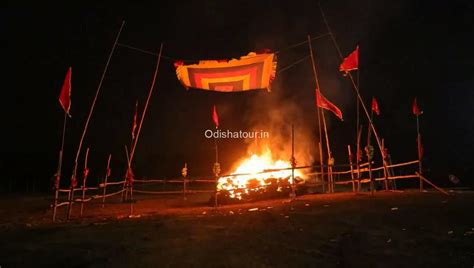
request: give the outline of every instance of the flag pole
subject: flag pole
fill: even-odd
[[[417,139],[418,157],[418,164],[420,177],[419,186],[420,192],[424,191],[423,190],[423,181],[421,177],[422,171],[422,162],[421,143],[421,137],[419,123],[419,116],[417,113],[416,117],[417,131]]]
[[[322,138],[321,117],[321,108],[317,105],[318,124],[319,132],[319,146],[320,164],[321,170],[322,188],[323,192],[325,191],[324,170],[324,164],[322,148]],[[319,90],[319,82],[316,69],[313,52],[312,48],[311,39],[310,35],[308,33],[307,39],[308,37],[308,44],[310,52],[312,63],[313,74],[315,79],[316,86]],[[328,185],[328,192],[329,190],[329,183]]]
[[[366,106],[360,94],[359,89],[355,82],[354,78],[350,72],[346,72],[349,77],[356,93],[360,103],[369,121],[370,128],[371,128],[373,132],[378,146],[381,154],[383,155],[383,151],[378,133],[377,132],[370,116]],[[319,3],[320,9],[320,11],[327,29],[329,34],[338,53],[341,60],[343,60],[344,59],[341,52],[339,47],[331,30],[328,23],[322,8],[320,4]],[[384,166],[386,166],[385,160],[383,159]]]
[[[358,180],[359,178],[358,191],[360,191],[360,177],[359,166],[360,164],[359,159],[361,154],[360,153],[360,136],[362,131],[362,127],[360,123],[360,104],[358,99],[356,96],[356,114],[357,112],[356,119],[357,123],[356,128],[356,151],[357,149],[356,156],[356,160],[355,158],[356,163],[356,167],[358,172],[357,175]],[[357,71],[357,86],[359,89],[360,83],[359,65]]]
[[[55,187],[55,194],[53,210],[53,214],[52,218],[53,222],[55,221],[57,212],[57,206],[59,194],[60,181],[62,170],[63,154],[64,150],[65,136],[67,120],[67,113],[65,110],[64,115],[63,124],[62,135],[61,144],[61,148],[59,152],[58,166],[55,178],[54,189]]]
[[[76,180],[78,161],[78,160],[81,150],[83,143],[84,138],[87,131],[90,120],[100,91],[109,65],[113,54],[117,45],[119,38],[125,23],[125,21],[122,21],[120,28],[116,37],[114,43],[110,52],[100,80],[93,100],[82,134],[76,154],[74,165],[73,173],[71,178],[71,182],[75,180]]]

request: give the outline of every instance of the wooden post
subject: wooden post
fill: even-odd
[[[128,193],[127,180],[128,170],[130,167],[130,161],[128,148],[125,144],[125,148],[127,163],[127,170],[124,177],[124,182],[122,185],[122,191],[123,191],[121,195],[122,202],[124,202],[126,201],[128,197]]]
[[[296,187],[294,174],[294,170],[296,166],[296,162],[294,154],[295,149],[294,136],[294,126],[292,123],[291,128],[291,170],[291,174],[292,182],[291,187],[292,189],[291,198],[293,201],[296,197]]]
[[[417,127],[417,140],[418,158],[419,161],[418,164],[419,171],[418,171],[420,179],[419,182],[419,188],[421,193],[423,190],[422,170],[422,150],[421,137],[419,123],[419,116],[417,113],[416,117]]]
[[[218,161],[218,149],[217,140],[216,138],[214,139],[215,143],[215,162],[213,166],[213,172],[215,176],[215,184],[214,203],[214,207],[217,208],[218,206],[218,184],[220,169],[220,165]]]
[[[323,108],[322,110],[321,108],[321,113],[323,124],[326,141],[327,150],[328,158],[328,179],[330,191],[332,193],[334,193],[334,183],[332,171],[332,160],[333,162],[332,156],[327,129],[325,117]]]
[[[387,156],[386,157],[386,152],[385,147],[384,140],[382,137],[382,146],[383,152],[382,159],[383,157],[384,177],[385,177],[384,184],[385,189],[387,192],[389,188],[388,185],[388,179],[389,173],[388,175],[388,170],[386,162]]]
[[[187,200],[186,196],[187,186],[187,164],[186,162],[184,167],[185,168],[183,168],[181,173],[183,177],[183,200]]]
[[[84,170],[82,188],[82,197],[80,214],[81,218],[83,215],[84,203],[85,203],[84,199],[85,199],[86,186],[86,182],[88,175],[89,170],[88,169],[88,160],[89,148],[87,148],[86,153],[84,166]]]
[[[360,143],[362,131],[362,125],[359,126],[359,131],[357,139],[357,145],[356,164],[357,172],[358,186],[357,191],[360,192],[361,190],[361,179],[360,166],[360,162],[359,160],[362,156],[361,148],[360,147]]]
[[[318,142],[318,146],[320,154],[320,163],[321,173],[322,189],[323,194],[325,192],[325,188],[324,171],[324,167],[322,151],[322,143],[320,142]],[[318,120],[319,118],[319,107],[318,109]],[[320,138],[321,140],[321,135]]]
[[[370,189],[372,196],[374,193],[375,189],[374,180],[371,167],[371,163],[373,158],[373,154],[371,157],[371,150],[370,152],[371,142],[371,131],[372,129],[369,123],[367,139],[367,144],[366,151],[368,162],[369,177],[370,181]],[[373,112],[373,110],[371,110],[370,122],[372,122]]]
[[[68,113],[64,112],[63,126],[62,137],[61,148],[59,152],[58,167],[55,178],[54,189],[55,187],[55,193],[53,209],[52,221],[54,222],[56,218],[57,211],[57,207],[58,199],[59,195],[60,181],[62,170],[63,154],[64,148],[65,134],[66,130],[67,114]]]
[[[352,157],[351,148],[349,144],[347,147],[348,148],[348,152],[350,167],[351,174],[352,186],[352,191],[355,192],[355,186],[354,175],[353,166]]]
[[[324,168],[324,163],[322,147],[322,137],[321,116],[321,110],[318,106],[317,109],[318,120],[319,136],[319,146],[320,162],[321,170],[322,188],[323,192],[325,191]],[[308,40],[308,45],[310,54],[312,61],[312,68],[316,86],[317,89],[319,89],[319,82],[317,74],[315,62],[313,52],[310,35],[307,36]],[[329,183],[328,185],[328,192],[329,190]],[[329,176],[328,178],[328,183],[329,181]]]
[[[109,154],[107,164],[106,172],[104,180],[104,185],[102,201],[102,208],[104,208],[105,202],[105,198],[108,179],[108,178],[110,175],[110,170],[111,154]]]

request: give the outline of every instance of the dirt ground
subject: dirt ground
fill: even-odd
[[[278,199],[242,204],[222,206],[217,209],[205,205],[210,195],[194,195],[183,201],[181,196],[148,198],[137,196],[133,216],[129,217],[130,205],[117,202],[106,204],[103,209],[100,204],[86,204],[84,218],[79,218],[80,205],[74,205],[73,219],[66,223],[64,207],[59,210],[59,222],[52,224],[50,218],[49,202],[45,196],[8,196],[0,198],[0,267],[173,267],[194,266],[245,267],[252,266],[267,267],[307,266],[316,267],[474,267],[474,192],[454,192],[450,197],[437,193],[397,192],[379,192],[373,197],[367,194],[319,194],[299,196],[296,200]]]

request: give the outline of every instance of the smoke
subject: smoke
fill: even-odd
[[[285,97],[281,89],[280,84],[274,84],[274,90],[273,92],[258,96],[251,101],[245,118],[253,131],[265,131],[269,132],[269,138],[265,139],[247,140],[248,146],[247,150],[248,154],[261,154],[270,148],[273,160],[278,160],[291,161],[292,144],[291,129],[293,124],[294,130],[295,157],[298,166],[305,165],[310,165],[314,161],[316,149],[316,137],[313,129],[315,125],[308,122],[308,110],[303,109],[300,101],[296,98],[291,98]]]

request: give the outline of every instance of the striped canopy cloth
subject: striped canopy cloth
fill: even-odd
[[[270,91],[270,84],[275,77],[276,67],[276,56],[272,53],[257,54],[251,51],[247,56],[243,56],[239,59],[233,59],[229,61],[220,61],[212,60],[200,61],[198,64],[177,66],[176,72],[179,80],[186,88],[194,88],[206,90],[225,92],[234,92],[258,89],[266,89]]]

